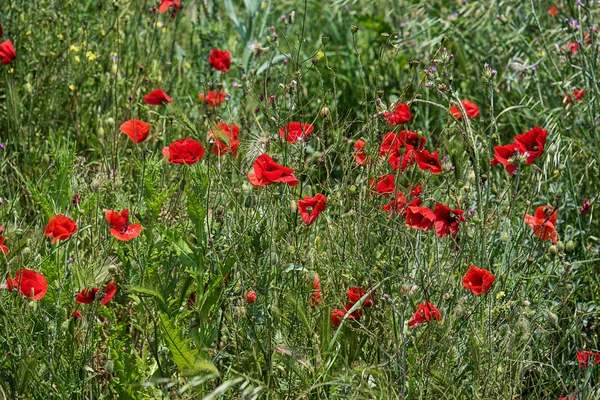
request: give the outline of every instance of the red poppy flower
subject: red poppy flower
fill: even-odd
[[[136,119],[132,119],[125,122],[119,127],[120,131],[126,135],[136,144],[144,141],[148,136],[150,128],[150,124]]]
[[[559,15],[559,11],[556,5],[552,5],[548,10],[548,15],[554,17],[560,16]]]
[[[256,187],[260,187],[264,185],[269,185],[273,183],[286,183],[291,186],[295,186],[300,183],[293,174],[294,170],[292,168],[288,168],[278,164],[267,154],[261,154],[256,160],[253,166],[253,171],[248,173],[248,178],[251,184]]]
[[[426,321],[428,322],[433,320],[437,320],[438,322],[442,320],[442,316],[439,310],[435,306],[428,302],[419,305],[417,310],[408,322],[411,329],[417,327]]]
[[[70,313],[71,317],[76,319],[80,319],[82,318],[82,314],[79,310],[75,309],[72,309]]]
[[[316,305],[320,303],[321,301],[321,288],[319,275],[315,274],[314,278],[311,283],[310,285],[313,292],[309,300],[309,303]]]
[[[525,223],[534,229],[534,234],[542,240],[547,240],[551,239],[554,244],[558,241],[558,235],[556,231],[556,227],[557,211],[551,206],[539,206],[536,210],[535,216],[525,215]]]
[[[202,159],[205,150],[199,142],[191,138],[184,138],[182,139],[176,140],[167,147],[163,148],[162,153],[169,163],[176,164],[184,164],[191,165]]]
[[[229,125],[229,124],[220,122],[216,124],[216,130],[212,130],[208,132],[209,137],[214,138],[213,153],[217,156],[222,156],[229,152],[237,159],[237,152],[240,142],[238,138],[239,131],[239,127],[234,125]]]
[[[515,156],[519,155],[519,148],[516,144],[513,143],[502,146],[494,146],[494,157],[491,161],[492,166],[496,165],[501,164],[505,165],[506,170],[509,174],[513,174],[517,170],[518,166],[514,159]]]
[[[573,394],[571,394],[565,397],[559,397],[558,400],[577,400],[575,395]]]
[[[380,146],[380,152],[379,154],[382,158],[388,156],[398,148],[404,145],[400,136],[392,132],[387,132],[384,136],[382,143]]]
[[[101,305],[105,305],[112,300],[115,295],[117,291],[116,285],[112,283],[109,283],[105,286],[104,295],[101,299],[98,296],[99,288],[85,289],[78,293],[76,297],[76,302],[82,304],[90,304],[95,300],[99,300]]]
[[[18,289],[25,297],[35,300],[41,300],[47,292],[48,286],[46,279],[42,274],[32,270],[27,269],[23,269],[16,272],[15,279],[8,278],[6,282],[7,288],[11,293],[14,289]]]
[[[0,25],[0,39],[3,35],[3,30],[1,22]]]
[[[467,289],[472,291],[474,295],[479,295],[484,293],[488,291],[491,287],[495,279],[494,275],[488,271],[484,269],[479,268],[472,264],[469,269],[463,278],[463,286]]]
[[[323,194],[318,194],[311,198],[307,196],[303,199],[298,201],[298,209],[301,215],[303,221],[308,227],[315,221],[318,216],[326,207],[326,198]]]
[[[5,245],[3,245],[5,239],[2,235],[2,233],[4,229],[1,225],[0,228],[0,251],[4,253],[4,254],[8,254],[9,250]]]
[[[248,291],[246,295],[246,301],[248,304],[252,304],[256,301],[257,297],[257,295],[255,291]]]
[[[429,153],[428,149],[421,151],[417,151],[415,152],[417,164],[421,170],[429,170],[433,174],[437,174],[442,173],[442,167],[439,160],[437,152]]]
[[[403,130],[397,134],[400,140],[402,145],[408,145],[412,146],[416,150],[423,150],[424,146],[426,142],[426,138],[417,132],[413,132],[408,130]]]
[[[435,232],[438,237],[442,238],[451,233],[455,236],[458,234],[460,223],[466,221],[463,210],[457,209],[452,210],[448,206],[438,203],[434,206],[435,222]]]
[[[411,196],[416,197],[418,197],[422,192],[422,185],[420,184],[413,188],[413,190],[411,192]]]
[[[589,351],[576,352],[579,365],[583,370],[587,369],[590,365],[593,366],[600,364],[600,353],[597,353]]]
[[[572,92],[574,97],[576,101],[580,101],[584,96],[585,95],[585,91],[583,90],[574,89]]]
[[[109,232],[116,238],[123,241],[128,241],[138,237],[142,230],[142,226],[138,223],[133,224],[129,224],[128,219],[128,209],[123,209],[120,214],[116,211],[108,210],[105,211],[105,216],[108,222],[112,227]]]
[[[370,179],[370,184],[371,190],[375,191],[379,194],[384,196],[388,196],[395,191],[395,177],[392,173],[381,177],[377,181],[374,179]]]
[[[384,116],[387,121],[389,125],[393,126],[406,123],[410,121],[411,117],[409,106],[406,104],[396,103],[394,106],[392,111],[385,112]]]
[[[546,141],[547,130],[544,130],[537,126],[521,135],[517,135],[514,139],[515,143],[518,147],[519,152],[527,156],[526,164],[531,164],[542,155]]]
[[[591,204],[589,200],[585,199],[582,205],[579,209],[580,214],[587,214],[591,206]],[[1,234],[1,230],[0,231]],[[1,245],[1,241],[0,243]],[[0,228],[1,229],[1,226]]]
[[[405,211],[407,201],[403,193],[398,190],[395,194],[394,198],[388,203],[383,206],[382,205],[382,209],[386,211],[390,211],[390,214],[394,213],[401,214]]]
[[[574,55],[578,52],[579,46],[577,42],[570,42],[567,44],[567,48],[570,49],[571,53]]]
[[[146,104],[153,105],[164,105],[172,102],[172,98],[165,93],[162,89],[157,89],[144,96],[143,99]]]
[[[66,240],[77,231],[76,222],[64,215],[60,214],[50,218],[49,222],[45,229],[46,236],[53,238],[52,243],[54,243],[58,240]]]
[[[362,312],[358,309],[351,313],[346,316],[347,312],[355,305],[353,303],[349,303],[342,309],[335,309],[331,311],[331,321],[334,327],[338,327],[341,323],[344,318],[349,319],[353,319],[358,320],[362,317]]]
[[[352,304],[354,304],[360,300],[366,293],[365,289],[357,287],[349,287],[347,294],[349,299]],[[375,300],[372,294],[365,299],[362,305],[362,307],[368,308],[373,306],[375,304]]]
[[[159,7],[158,11],[162,14],[169,10],[169,8],[173,8],[174,12],[178,12],[180,8],[180,0],[161,0],[161,4]]]
[[[467,117],[470,119],[477,117],[480,113],[478,106],[469,100],[462,100],[461,102],[466,112]],[[455,105],[452,105],[450,109],[450,113],[457,119],[463,118],[461,112]]]
[[[229,52],[225,50],[222,51],[217,49],[213,49],[209,56],[209,64],[218,71],[225,72],[229,70],[231,62],[231,57]]]
[[[216,90],[218,91],[209,91],[206,95],[202,94],[199,94],[199,100],[204,103],[210,108],[214,108],[220,104],[224,101],[227,95],[227,93],[220,91]]]
[[[434,225],[435,221],[435,215],[429,208],[423,207],[413,206],[409,206],[406,211],[406,226],[410,227],[414,229],[422,229],[426,231],[430,229]]]
[[[279,133],[281,138],[293,144],[299,141],[305,141],[309,135],[313,132],[314,126],[310,124],[295,122],[289,122],[285,128],[279,128]]]
[[[11,64],[12,62],[16,57],[16,53],[13,45],[11,41],[9,40],[8,40],[0,44],[0,65]]]
[[[353,147],[356,149],[354,156],[358,164],[363,166],[367,164],[367,157],[363,149],[365,145],[366,144],[364,140],[361,139],[357,140]]]

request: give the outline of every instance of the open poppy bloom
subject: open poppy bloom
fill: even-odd
[[[163,14],[163,13],[167,12],[172,6],[174,12],[178,12],[181,6],[180,4],[180,0],[161,0],[161,4],[158,9],[159,13]]]
[[[144,96],[143,99],[146,104],[153,105],[164,105],[173,101],[171,97],[166,94],[162,89],[157,89]]]
[[[582,90],[574,89],[572,92],[575,100],[578,101],[579,101],[583,98],[585,94],[585,90]]]
[[[557,212],[552,206],[541,206],[536,209],[535,216],[525,215],[525,223],[534,229],[534,234],[542,240],[547,240],[551,239],[554,244],[558,241],[558,235],[556,229]]]
[[[363,149],[365,145],[366,144],[364,140],[360,139],[358,140],[357,140],[353,147],[354,147],[355,151],[354,155],[355,159],[358,164],[363,166],[367,164],[367,157]]]
[[[393,170],[397,170],[400,169],[403,173],[407,168],[408,166],[414,163],[415,159],[415,149],[421,149],[427,140],[422,136],[416,133],[404,130],[397,134],[391,132],[387,132],[380,147],[380,157],[387,157],[390,164]]]
[[[488,291],[491,287],[495,279],[495,276],[487,270],[479,268],[472,264],[469,269],[463,278],[463,286],[467,289],[472,291],[474,295],[479,295],[484,293]]]
[[[276,163],[268,154],[263,154],[258,156],[253,166],[253,171],[248,173],[248,178],[251,184],[256,187],[260,187],[265,185],[269,185],[273,183],[285,183],[291,186],[295,186],[299,184],[298,179],[293,174],[294,170],[291,168],[285,167]]]
[[[579,46],[577,42],[569,42],[567,45],[567,47],[571,52],[574,55],[578,52]]]
[[[75,221],[64,215],[60,214],[50,218],[49,222],[45,229],[46,236],[53,238],[52,243],[54,243],[58,240],[66,240],[71,236],[77,231],[77,227]]]
[[[520,154],[519,149],[517,145],[513,143],[505,145],[494,147],[494,157],[491,161],[492,166],[500,164],[504,164],[507,172],[512,175],[517,169],[518,165],[516,157]]]
[[[225,72],[229,71],[231,61],[231,57],[229,52],[225,50],[222,51],[217,49],[213,49],[209,56],[209,64],[218,71]]]
[[[119,130],[130,138],[133,143],[137,144],[144,141],[148,136],[150,128],[150,124],[136,119],[132,119],[125,122],[120,126]]]
[[[480,113],[478,106],[472,102],[468,100],[462,100],[461,103],[465,110],[467,117],[470,119],[477,117]],[[460,109],[453,104],[450,109],[450,113],[457,119],[463,118]]]
[[[526,156],[526,164],[531,164],[543,154],[546,141],[547,131],[537,126],[523,134],[515,136],[514,141],[517,146],[520,153]]]
[[[302,123],[298,122],[289,122],[285,128],[279,128],[280,137],[290,143],[294,144],[299,141],[306,141],[306,139],[314,130],[314,126],[311,124]]]
[[[5,239],[4,238],[2,235],[2,233],[4,229],[1,225],[0,227],[0,251],[4,253],[4,254],[8,254],[9,250],[5,245],[3,245]]]
[[[318,194],[311,198],[307,196],[303,199],[298,201],[298,209],[304,223],[309,226],[315,221],[320,213],[325,210],[326,206],[326,198],[323,194]]]
[[[13,63],[12,62],[16,57],[16,53],[13,45],[11,41],[7,39],[7,41],[0,43],[0,64],[4,65],[9,64]]]
[[[89,304],[96,300],[100,301],[100,304],[104,306],[114,297],[117,291],[116,285],[112,283],[108,283],[106,286],[103,294],[99,295],[100,289],[101,288],[82,289],[80,293],[77,294],[76,298],[76,302],[80,304]]]
[[[205,150],[199,142],[191,138],[177,139],[167,147],[163,148],[162,153],[169,163],[176,164],[184,164],[191,165],[202,159]]]
[[[426,231],[430,229],[434,225],[435,221],[435,216],[433,212],[428,208],[424,207],[413,206],[409,206],[406,210],[406,220],[405,224],[409,227],[415,229],[422,229]]]
[[[216,90],[218,91],[209,91],[206,95],[202,94],[199,94],[199,100],[204,103],[210,108],[214,108],[220,104],[224,101],[227,95],[225,92],[220,91]]]
[[[560,16],[559,15],[559,11],[556,5],[552,5],[548,10],[548,15],[554,17]]]
[[[438,237],[442,238],[451,233],[455,236],[458,234],[460,223],[466,221],[463,210],[457,209],[452,210],[448,206],[438,203],[434,206],[435,222],[435,232]]]
[[[349,303],[342,309],[333,309],[330,316],[333,327],[338,327],[344,319],[351,319],[360,320],[362,313],[360,309],[358,309],[351,313],[346,316],[347,312],[355,305],[353,303]]]
[[[123,241],[128,241],[137,237],[141,234],[142,227],[139,223],[129,224],[128,219],[128,209],[123,209],[120,214],[118,212],[110,210],[105,210],[105,216],[108,222],[112,227],[109,232],[116,238]]]
[[[19,290],[25,297],[35,300],[41,300],[47,292],[48,286],[46,279],[42,274],[32,270],[27,269],[23,269],[16,272],[16,275],[15,279],[9,277],[6,282],[7,288],[11,292],[15,289]]]
[[[442,173],[442,167],[439,160],[438,153],[436,152],[430,153],[427,149],[422,151],[415,151],[417,165],[418,165],[420,169],[425,171],[428,170],[433,174],[437,174]]]
[[[315,274],[314,278],[311,282],[310,285],[313,292],[308,302],[315,306],[321,302],[321,288],[319,275]]]
[[[600,363],[600,353],[597,353],[589,351],[576,352],[578,362],[580,367],[585,370],[590,366],[594,366]]]
[[[426,138],[420,133],[414,132],[407,130],[403,130],[398,133],[398,137],[402,145],[408,145],[412,146],[416,150],[423,150],[426,142]]]
[[[388,196],[395,191],[395,177],[392,173],[381,177],[377,181],[377,183],[375,179],[370,179],[370,185],[372,191],[373,189],[377,193],[384,196]]]
[[[229,125],[229,124],[220,122],[216,124],[216,130],[212,130],[208,132],[210,138],[214,139],[213,152],[216,156],[222,156],[229,152],[237,159],[237,152],[240,142],[238,138],[239,131],[239,127],[234,125]]]
[[[353,286],[349,288],[347,294],[349,299],[352,304],[354,304],[360,300],[366,293],[365,289]],[[375,300],[372,294],[365,299],[362,305],[362,307],[368,308],[373,306],[375,304]]]
[[[591,206],[591,202],[587,199],[585,199],[582,205],[579,209],[580,214],[587,214]],[[0,231],[1,234],[1,230]],[[1,245],[1,241],[0,243]],[[1,226],[0,228],[1,229]]]
[[[406,123],[410,121],[411,117],[409,106],[406,104],[397,103],[393,106],[393,110],[384,113],[384,116],[387,121],[389,125],[393,126]]]
[[[410,319],[409,322],[409,327],[413,328],[417,327],[426,321],[428,322],[433,320],[437,320],[438,322],[442,320],[442,316],[439,310],[435,306],[428,302],[423,304],[419,304],[418,309]]]

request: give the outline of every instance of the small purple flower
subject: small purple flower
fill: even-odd
[[[236,82],[233,82],[232,84],[233,88],[236,88],[240,85]]]
[[[428,69],[432,72],[435,72],[437,69],[438,68],[434,65],[435,66],[432,66]]]
[[[400,23],[400,28],[404,28],[405,27],[405,23],[403,22]]]
[[[118,62],[119,60],[119,58],[115,55],[111,55],[110,57],[110,61],[111,60],[114,62]]]
[[[280,18],[283,20],[287,20],[285,19],[287,18],[285,14],[282,14]]]
[[[70,262],[68,263],[74,263],[74,261],[75,261],[73,257],[70,257],[68,261]]]
[[[284,65],[287,65],[288,63],[288,59],[284,59],[283,62]]]
[[[474,215],[475,214],[475,210],[473,209],[471,209],[468,211],[470,215]]]
[[[0,143],[0,149],[4,149],[5,147],[6,146],[2,143]]]

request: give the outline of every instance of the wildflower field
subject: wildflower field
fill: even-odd
[[[598,210],[600,183],[600,2],[589,0],[432,0],[427,2],[400,0],[0,0],[0,399],[600,399],[600,218]]]

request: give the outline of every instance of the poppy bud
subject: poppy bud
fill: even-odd
[[[558,327],[559,319],[557,315],[549,311],[547,311],[547,315],[546,315],[548,322],[553,328],[557,328]]]
[[[327,45],[327,44],[329,41],[329,36],[324,35],[321,37],[321,41],[323,46]]]
[[[105,133],[103,128],[101,127],[99,127],[98,130],[98,137],[104,137],[104,135]]]
[[[548,249],[548,253],[553,256],[556,256],[558,254],[558,250],[557,246],[553,245],[551,245]]]
[[[485,174],[481,174],[481,176],[480,177],[482,182],[486,182],[488,178],[489,177]]]
[[[109,265],[107,269],[108,273],[113,275],[117,273],[117,267],[114,265]]]
[[[31,255],[31,249],[28,247],[24,247],[21,253],[22,257],[26,259],[30,257]]]
[[[33,300],[28,303],[28,309],[29,307],[32,311],[36,311],[37,309],[37,304],[38,302],[34,300]],[[53,326],[52,324],[51,326]]]
[[[107,360],[105,366],[105,370],[107,374],[112,374],[114,370],[114,364],[112,360]]]
[[[354,195],[356,193],[357,189],[358,188],[354,185],[353,185],[349,187],[348,192],[352,195]]]
[[[559,252],[562,253],[564,251],[565,247],[563,242],[562,241],[558,241],[560,242],[556,243],[556,246]]]
[[[575,242],[573,240],[569,240],[566,245],[566,248],[567,252],[572,252],[575,248]]]
[[[320,112],[320,116],[323,118],[328,118],[330,115],[330,111],[329,107],[325,106],[321,108]]]
[[[31,94],[33,92],[33,88],[31,84],[30,83],[26,83],[24,86],[25,91],[29,94]]]
[[[246,295],[246,302],[249,304],[253,304],[256,300],[256,298],[257,296],[255,291],[249,291]]]
[[[16,229],[14,232],[14,233],[17,238],[21,238],[23,235],[23,230],[21,229]]]
[[[358,32],[359,28],[359,26],[355,24],[352,24],[351,28],[351,32],[354,34]]]
[[[312,64],[316,66],[317,65],[319,61],[318,58],[313,58],[312,60]]]

